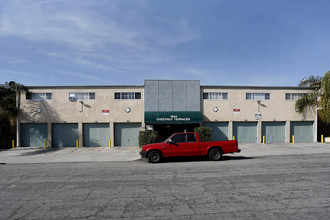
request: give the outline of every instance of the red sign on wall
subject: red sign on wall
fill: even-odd
[[[240,114],[240,109],[233,109],[233,113],[236,114]]]
[[[105,115],[109,115],[110,111],[111,110],[102,110],[102,114]]]

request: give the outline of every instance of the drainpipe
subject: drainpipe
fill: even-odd
[[[20,106],[20,91],[17,91],[16,94],[16,106],[17,110],[16,125],[16,147],[20,146],[20,126],[19,122]]]
[[[316,112],[315,127],[315,133],[314,142],[317,142],[318,128],[318,102],[317,104],[318,99],[316,96]]]

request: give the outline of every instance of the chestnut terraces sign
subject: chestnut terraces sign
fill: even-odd
[[[202,123],[202,116],[201,112],[195,111],[172,111],[170,112],[145,112],[145,123],[148,124],[191,124]]]

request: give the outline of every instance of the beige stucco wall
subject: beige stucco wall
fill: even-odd
[[[256,89],[242,88],[238,89],[209,87],[201,87],[201,111],[204,113],[204,121],[256,121],[255,114],[262,114],[262,118],[261,121],[314,121],[315,117],[315,109],[309,109],[305,111],[302,114],[295,111],[295,101],[289,100],[285,100],[285,93],[302,93],[307,91],[305,90],[270,89]],[[205,92],[228,92],[228,100],[202,100],[202,94]],[[270,93],[270,100],[263,100],[258,104],[257,100],[246,100],[246,93]],[[232,109],[240,109],[240,113],[236,115]],[[218,112],[213,111],[214,106],[218,108]]]
[[[228,137],[233,139],[233,122],[257,122],[257,142],[262,144],[262,123],[276,121],[285,122],[286,128],[285,134],[286,139],[285,142],[290,143],[290,123],[293,121],[314,121],[314,141],[316,141],[317,124],[315,123],[316,115],[316,108],[306,108],[303,113],[295,112],[295,100],[285,100],[285,93],[307,93],[307,89],[285,88],[276,87],[278,88],[258,88],[238,87],[234,88],[228,87],[227,88],[212,86],[201,86],[201,110],[204,115],[203,122],[212,122],[216,121],[223,122],[228,122]],[[203,92],[228,92],[228,100],[203,100]],[[270,100],[262,100],[259,105],[257,100],[246,100],[246,93],[270,93]],[[256,118],[256,114],[261,114],[262,118],[257,120]],[[234,113],[234,109],[240,109],[239,113]],[[212,111],[214,107],[218,108],[217,112]]]
[[[79,132],[79,145],[82,146],[82,137],[83,123],[109,123],[110,131],[110,139],[114,141],[114,123],[140,123],[144,127],[144,86],[104,86],[70,87],[66,87],[31,87],[29,90],[34,93],[52,93],[52,100],[36,101],[26,100],[25,94],[21,94],[20,101],[20,110],[19,119],[20,123],[48,123],[48,142],[51,144],[52,123],[77,123]],[[313,121],[316,128],[315,120],[316,116],[315,109],[311,108],[305,110],[302,114],[295,111],[295,101],[289,100],[285,100],[285,93],[307,93],[308,91],[304,89],[292,88],[268,87],[232,87],[210,86],[200,86],[200,97],[201,111],[204,115],[203,122],[212,122],[219,121],[228,122],[229,137],[232,137],[233,123],[246,121],[253,122],[257,122],[258,130],[258,142],[260,143],[262,139],[261,134],[262,122],[266,122],[277,121],[286,122],[286,142],[290,142],[290,123],[293,121]],[[95,93],[95,100],[83,100],[83,104],[79,101],[69,101],[69,93],[75,93],[76,92],[91,92]],[[114,100],[114,92],[141,92],[141,99],[133,100]],[[203,92],[224,92],[228,93],[228,100],[203,100]],[[259,105],[256,100],[246,100],[246,93],[270,93],[270,100],[262,100]],[[262,115],[261,121],[255,118],[256,113]],[[110,110],[109,115],[104,115],[101,110]],[[233,109],[240,109],[239,114],[235,114]],[[125,111],[126,107],[131,109],[130,114]],[[212,111],[214,107],[218,108],[217,112]],[[37,108],[41,109],[40,113],[36,112]]]
[[[78,123],[79,139],[79,145],[82,146],[82,135],[83,123],[109,123],[110,129],[110,137],[113,147],[114,141],[114,123],[141,123],[143,126],[144,118],[144,91],[142,86],[112,86],[107,87],[54,87],[30,88],[29,91],[35,93],[52,93],[52,100],[36,101],[26,100],[26,94],[21,94],[20,99],[20,110],[19,119],[20,123],[48,123],[48,140],[50,146],[51,144],[51,135],[52,123]],[[69,93],[77,93],[82,92],[87,93],[91,92],[95,93],[95,100],[83,100],[83,104],[79,101],[69,101]],[[131,100],[114,100],[114,92],[141,92],[141,99]],[[109,110],[109,115],[104,115],[101,110]],[[128,114],[125,110],[128,106],[131,110]],[[41,109],[40,113],[37,112],[37,108]]]
[[[39,92],[48,92],[52,93],[52,100],[37,101],[27,100],[26,101],[25,94],[21,94],[21,113],[20,122],[57,122],[61,123],[64,122],[68,123],[73,122],[82,122],[86,123],[91,122],[108,122],[112,121],[121,122],[143,122],[144,118],[144,101],[143,88],[112,87],[99,89],[97,88],[77,89],[72,89],[68,88],[62,89],[47,88],[41,89],[30,89],[30,92],[38,93]],[[69,101],[68,94],[72,92],[94,92],[96,97],[95,100],[83,100],[83,104],[79,101]],[[114,92],[141,92],[141,99],[133,100],[114,100]],[[101,110],[110,110],[110,115],[103,115]],[[125,112],[126,107],[131,109],[130,113]],[[42,109],[41,113],[37,113],[36,108]]]

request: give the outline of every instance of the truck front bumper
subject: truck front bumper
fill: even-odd
[[[146,158],[147,152],[145,151],[140,151],[141,158]]]

